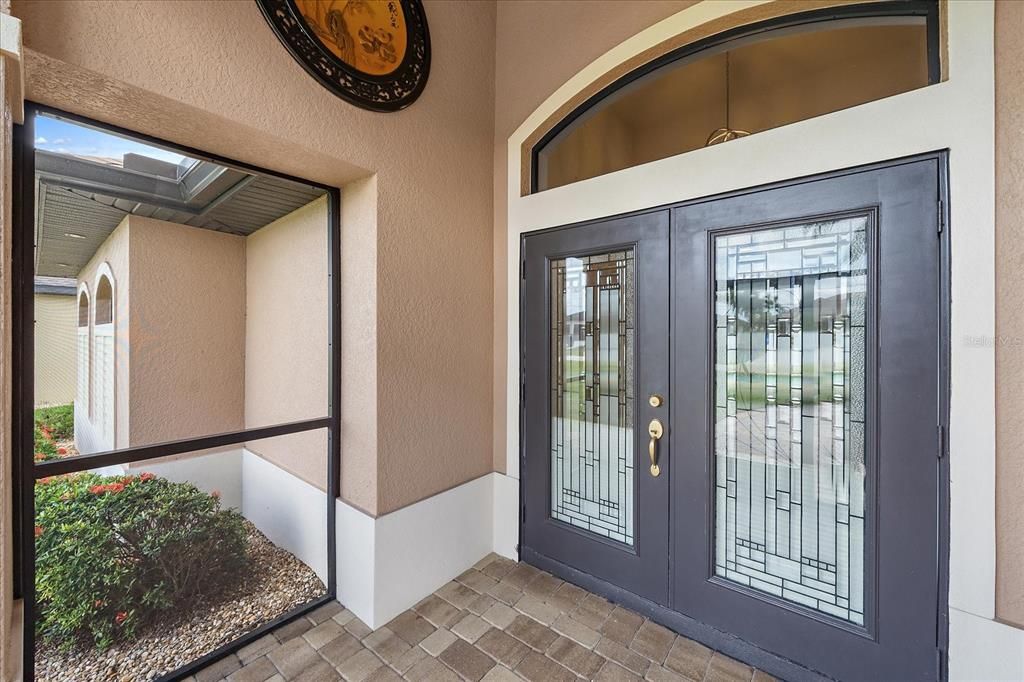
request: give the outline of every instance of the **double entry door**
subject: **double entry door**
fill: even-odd
[[[938,679],[941,674],[942,603],[940,570],[943,542],[943,280],[940,260],[943,157],[937,155],[528,235],[523,239],[523,516],[520,546],[524,559],[566,574],[711,643],[735,636],[750,659],[794,662],[807,671],[838,679]]]

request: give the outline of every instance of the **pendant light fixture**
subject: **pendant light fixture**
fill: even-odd
[[[730,127],[730,105],[731,93],[730,70],[730,51],[725,52],[725,80],[726,86],[725,109],[725,127],[718,128],[711,133],[707,139],[705,147],[743,137],[750,135],[749,131]]]

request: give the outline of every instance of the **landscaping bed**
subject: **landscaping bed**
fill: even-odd
[[[176,483],[148,474],[111,477],[81,474],[40,479],[36,487],[36,587],[37,591],[36,642],[36,679],[41,681],[150,680],[185,665],[290,610],[325,594],[325,587],[312,570],[288,552],[274,545],[250,522],[235,511],[221,509],[218,493],[208,494],[187,483]]]
[[[79,455],[74,443],[74,408],[73,404],[37,408],[34,412],[34,461],[39,462]]]

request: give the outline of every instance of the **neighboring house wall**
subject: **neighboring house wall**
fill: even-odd
[[[35,294],[34,299],[35,334],[34,352],[35,358],[34,393],[36,406],[66,404],[74,402],[77,386],[77,299],[76,295],[52,294]]]
[[[245,427],[250,428],[328,416],[328,252],[327,248],[328,200],[325,196],[281,218],[246,238],[245,367]],[[310,484],[326,491],[327,442],[326,429],[248,443],[247,448]]]

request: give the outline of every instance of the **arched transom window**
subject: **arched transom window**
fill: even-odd
[[[676,50],[629,73],[593,96],[551,129],[532,150],[532,192],[541,191],[742,137],[926,86],[939,80],[937,3],[923,1],[846,6],[793,15],[756,25],[749,25]]]

